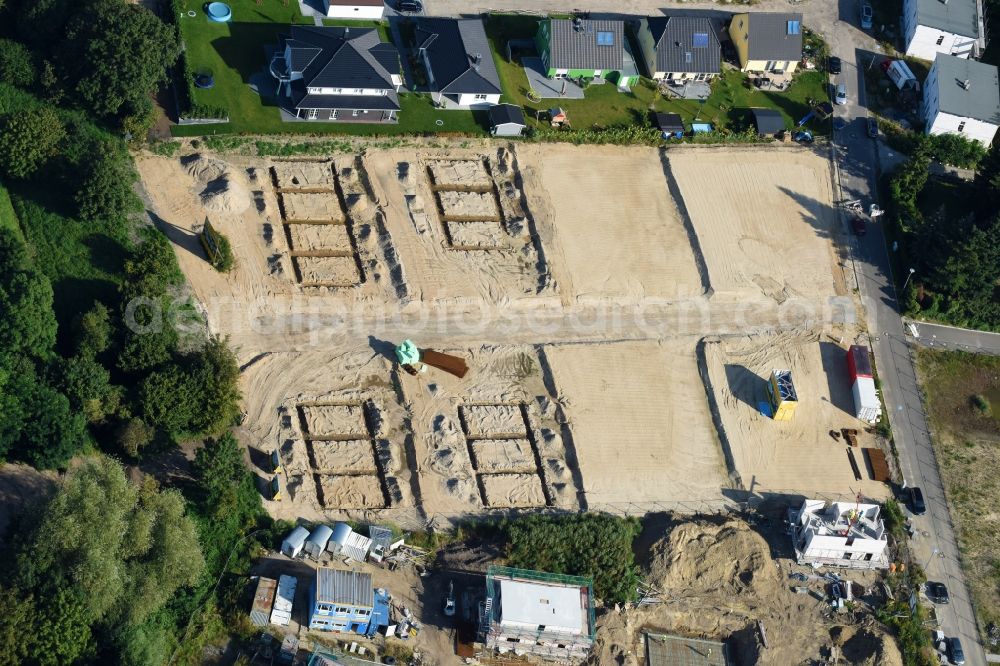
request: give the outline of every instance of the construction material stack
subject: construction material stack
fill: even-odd
[[[876,423],[880,420],[881,412],[881,404],[874,383],[871,361],[868,348],[861,345],[852,345],[847,352],[847,362],[855,407],[855,413],[857,418],[870,423]]]
[[[287,626],[290,622],[297,584],[297,577],[286,575],[282,575],[279,579],[270,620],[272,624],[283,626]]]
[[[792,380],[791,370],[775,369],[770,376],[768,384],[768,394],[773,420],[787,421],[792,419],[798,402],[797,393]]]

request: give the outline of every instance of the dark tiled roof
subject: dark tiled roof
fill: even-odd
[[[709,19],[696,17],[658,17],[649,19],[649,28],[656,46],[656,72],[667,72],[719,73],[721,68],[721,50],[718,38]]]
[[[783,131],[785,128],[784,120],[779,112],[773,109],[757,108],[751,108],[758,133],[763,134],[772,134]]]
[[[461,94],[501,94],[499,77],[482,22],[477,19],[424,18],[419,20],[416,35],[416,44],[424,48],[439,92]]]
[[[799,61],[802,56],[802,13],[778,13],[752,12],[746,15],[739,15],[732,20],[746,20],[749,26],[745,29],[748,36],[748,60]],[[799,28],[797,34],[789,34],[789,22],[797,22]]]
[[[623,21],[611,20],[586,20],[550,19],[550,52],[549,67],[560,69],[597,69],[611,71],[619,71],[623,68],[624,26]],[[599,44],[599,39],[605,42]]]
[[[675,113],[658,113],[655,114],[657,127],[662,131],[684,131],[684,125],[680,115]]]
[[[398,72],[398,54],[393,46],[381,43],[376,29],[305,26],[292,25],[291,36],[285,43],[290,49],[292,71],[302,71],[303,80],[307,86],[343,88],[394,88],[390,75]],[[305,62],[305,68],[299,68]]]
[[[492,126],[511,123],[525,126],[525,118],[521,108],[512,104],[498,104],[489,108],[489,118]]]

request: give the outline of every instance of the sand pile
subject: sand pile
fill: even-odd
[[[219,161],[198,157],[187,162],[188,173],[204,186],[200,193],[201,203],[204,209],[210,212],[229,214],[239,214],[246,210],[252,202],[252,197],[244,175],[237,172]]]
[[[732,520],[720,526],[696,523],[686,523],[676,528],[653,547],[649,583],[669,596],[714,594],[733,595],[751,594],[758,600],[780,585],[779,572],[770,555],[770,549],[764,538],[743,522]]]
[[[200,154],[195,154],[181,159],[182,164],[185,166],[187,174],[199,182],[206,184],[219,178],[227,172],[228,166],[222,161],[206,157]]]

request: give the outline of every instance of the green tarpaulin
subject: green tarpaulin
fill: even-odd
[[[398,361],[402,364],[414,364],[420,362],[420,351],[412,340],[407,339],[395,348],[395,353]]]

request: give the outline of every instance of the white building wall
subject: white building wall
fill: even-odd
[[[331,18],[369,20],[379,20],[383,18],[384,4],[376,6],[356,5],[337,5],[326,2],[326,15]]]
[[[959,35],[922,25],[912,25],[912,36],[908,36],[906,50],[906,55],[932,61],[938,52],[965,58],[969,58],[975,48],[976,38]],[[915,22],[915,18],[910,19]]]
[[[462,94],[458,96],[458,103],[460,106],[478,109],[487,108],[500,103],[500,94],[490,95],[485,95],[485,99],[477,99],[476,94]]]
[[[933,135],[944,134],[959,134],[969,139],[978,141],[989,149],[999,126],[974,119],[965,118],[942,112],[936,111],[932,117],[928,116],[926,122],[926,132]],[[964,123],[961,133],[959,131],[960,123]]]

